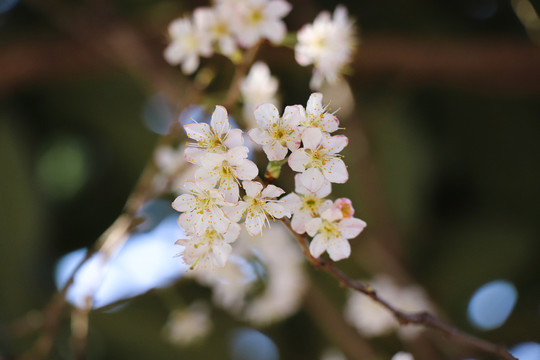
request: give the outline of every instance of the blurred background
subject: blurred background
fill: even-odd
[[[444,319],[468,332],[514,349],[525,360],[540,359],[540,127],[540,34],[539,5],[525,0],[458,0],[449,2],[420,0],[344,1],[360,30],[360,45],[346,83],[325,91],[325,102],[331,101],[351,142],[344,152],[351,176],[348,184],[335,186],[333,195],[352,198],[357,216],[369,223],[366,231],[352,242],[353,257],[337,264],[354,278],[365,279],[384,272],[399,283],[421,285]],[[220,55],[203,61],[202,66],[214,75],[203,98],[193,95],[194,81],[205,81],[196,75],[188,78],[162,60],[168,22],[203,4],[195,1],[145,0],[0,0],[0,358],[12,359],[29,350],[38,339],[44,319],[43,310],[66,276],[59,264],[70,269],[118,217],[166,126],[189,104],[208,104],[207,112],[223,98],[235,67]],[[183,310],[196,299],[212,300],[209,288],[181,278],[183,271],[173,243],[179,236],[169,195],[147,205],[146,225],[130,238],[131,243],[150,241],[162,243],[161,250],[138,248],[125,255],[121,266],[132,267],[139,287],[126,289],[117,298],[96,300],[96,309],[89,314],[88,359],[298,359],[389,358],[398,350],[410,350],[419,359],[490,358],[466,350],[430,331],[411,341],[392,334],[366,339],[341,317],[348,293],[328,276],[305,265],[307,294],[296,313],[266,327],[241,320],[218,308],[212,308],[212,332],[194,344],[180,346],[163,335],[173,309]],[[308,85],[312,70],[295,65],[292,49],[263,46],[258,56],[279,79],[281,104],[305,104],[310,93]],[[292,12],[285,18],[289,31],[296,31],[323,10],[334,11],[335,1],[294,0]],[[68,311],[62,315],[49,358],[72,358],[74,353]],[[291,173],[286,171],[278,184],[291,189]],[[132,301],[116,301],[137,295]],[[193,324],[193,331],[206,325]],[[240,108],[232,116],[241,116]]]

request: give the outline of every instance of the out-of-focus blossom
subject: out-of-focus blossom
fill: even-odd
[[[211,331],[212,325],[209,308],[207,304],[203,302],[196,302],[185,309],[172,312],[164,330],[165,335],[170,342],[182,346],[186,346],[203,338]]]
[[[188,18],[181,18],[173,21],[169,26],[168,30],[171,42],[164,52],[165,59],[172,65],[182,64],[182,71],[186,74],[190,74],[194,72],[199,65],[199,56],[209,56],[212,54],[211,39],[208,33],[202,30]]]
[[[393,356],[391,360],[414,360],[414,358],[412,355],[412,354],[405,352],[398,352]]]
[[[241,82],[240,88],[244,103],[243,108],[243,115],[250,128],[256,127],[257,123],[255,120],[254,113],[255,109],[259,106],[266,103],[277,104],[276,94],[277,94],[279,83],[276,77],[271,75],[269,67],[264,62],[258,61],[253,64],[247,76]]]
[[[401,336],[410,337],[417,335],[421,327],[416,327],[410,324],[406,327],[400,328],[398,323],[389,311],[363,294],[355,292],[351,292],[345,308],[345,317],[361,334],[367,337],[372,337],[384,335],[396,330],[399,328]],[[402,287],[398,286],[391,278],[385,275],[379,275],[369,282],[371,287],[383,298],[391,300],[394,305],[400,310],[408,312],[421,311],[429,311],[432,307],[429,302],[425,293],[420,287],[413,285]]]
[[[298,42],[295,48],[295,56],[298,63],[303,66],[314,65],[313,74],[310,84],[312,89],[319,89],[325,80],[329,82],[335,82],[339,77],[344,66],[351,61],[352,56],[356,41],[354,35],[354,29],[352,21],[349,19],[347,9],[342,6],[338,6],[335,10],[333,16],[328,12],[324,11],[318,15],[312,24],[307,24],[298,31]]]
[[[300,133],[298,127],[302,119],[301,106],[286,106],[283,117],[280,117],[278,110],[273,104],[264,104],[255,109],[255,117],[259,126],[248,131],[248,136],[256,143],[263,146],[263,150],[270,161],[284,160],[289,150],[294,151],[300,146]]]
[[[201,30],[209,35],[212,41],[217,44],[220,52],[225,55],[230,56],[238,49],[234,37],[232,29],[235,19],[226,6],[218,6],[216,7],[202,7],[195,9],[194,14],[193,12],[194,21]]]

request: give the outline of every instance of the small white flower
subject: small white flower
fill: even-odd
[[[258,172],[257,166],[251,161],[247,159],[249,149],[244,146],[237,146],[222,154],[214,153],[208,153],[201,157],[200,162],[201,167],[196,170],[195,177],[197,181],[205,182],[213,186],[218,185],[220,190],[224,196],[226,201],[233,202],[237,202],[239,195],[239,188],[238,184],[239,180],[251,180],[257,176]]]
[[[194,342],[202,338],[208,334],[212,327],[212,323],[210,317],[208,304],[201,302],[197,302],[192,304],[187,308],[183,310],[177,310],[172,312],[168,322],[164,330],[165,334],[169,340],[173,343],[184,346]]]
[[[283,117],[280,117],[277,108],[271,104],[264,104],[255,109],[255,117],[259,126],[258,128],[251,129],[248,134],[252,141],[263,146],[263,149],[270,161],[284,160],[289,150],[294,151],[300,146],[300,135],[298,126],[303,118],[300,110],[301,106],[289,106],[285,108]]]
[[[281,19],[287,15],[291,9],[291,5],[285,1],[281,0],[243,0],[241,6],[236,7],[240,14],[235,25],[235,34],[238,40],[243,47],[250,47],[256,44],[259,39],[264,38],[268,39],[274,43],[280,43],[286,34],[286,27],[284,23]]]
[[[215,228],[218,232],[224,233],[228,228],[231,222],[226,217],[222,209],[223,206],[234,204],[227,204],[222,193],[216,189],[205,183],[189,181],[184,184],[184,187],[189,193],[178,196],[174,201],[172,205],[175,210],[184,213],[179,216],[179,224],[187,231],[191,231],[198,235],[202,233],[209,227]]]
[[[232,31],[232,25],[235,19],[228,10],[227,7],[217,5],[215,8],[203,7],[196,8],[193,14],[194,21],[197,27],[203,30],[203,32],[208,33],[213,42],[217,43],[222,54],[229,56],[233,54],[237,49],[236,43]]]
[[[241,229],[240,225],[232,222],[225,233],[221,233],[210,227],[206,229],[203,233],[195,234],[191,234],[187,230],[187,238],[178,240],[176,244],[184,246],[182,257],[185,263],[190,266],[190,270],[197,269],[213,269],[217,267],[221,268],[226,264],[232,249],[230,243],[234,242],[238,237]]]
[[[185,74],[191,74],[196,70],[199,64],[199,56],[208,56],[212,55],[211,40],[209,34],[203,31],[193,24],[189,18],[181,18],[175,20],[169,25],[168,30],[171,42],[164,52],[165,59],[172,65],[182,64],[182,69]]]
[[[263,191],[263,185],[258,182],[250,181],[243,181],[242,185],[246,192],[246,196],[244,196],[244,201],[240,201],[236,206],[226,209],[227,214],[232,221],[237,222],[240,220],[244,213],[246,213],[246,219],[245,224],[247,232],[253,236],[258,234],[262,234],[262,230],[268,225],[270,228],[268,216],[272,218],[281,218],[285,216],[290,217],[290,210],[283,206],[280,201],[274,200],[285,192],[282,189],[273,185],[268,185]]]
[[[317,16],[313,24],[307,24],[298,31],[298,42],[295,48],[295,56],[298,63],[303,66],[314,65],[313,77],[310,84],[311,88],[316,89],[320,88],[324,80],[331,82],[335,82],[338,78],[341,70],[351,59],[355,45],[354,30],[352,22],[348,17],[347,9],[343,6],[339,6],[334,11],[333,18],[328,12],[324,11]]]
[[[412,354],[405,352],[398,352],[390,359],[393,360],[414,360],[414,358],[412,355]]]
[[[313,237],[309,249],[312,256],[318,257],[326,250],[332,260],[337,261],[349,257],[351,250],[348,239],[352,239],[359,235],[361,231],[365,228],[366,223],[360,219],[349,217],[344,219],[341,211],[334,206],[321,212],[320,217],[310,220],[305,227],[307,233]]]
[[[331,113],[326,112],[327,106],[323,106],[322,99],[323,95],[320,93],[313,93],[309,97],[305,111],[304,119],[301,125],[304,127],[315,127],[321,129],[321,131],[331,133],[339,129],[339,121],[337,117]]]
[[[186,160],[192,163],[197,163],[204,154],[209,153],[221,153],[225,152],[231,148],[242,145],[243,141],[242,130],[238,129],[231,129],[228,118],[227,110],[222,106],[217,105],[212,115],[210,125],[206,123],[194,123],[183,126],[188,137],[198,142],[193,143],[189,143],[184,153]]]
[[[333,183],[345,183],[348,179],[348,171],[343,161],[338,154],[348,143],[347,137],[343,135],[331,136],[325,133],[324,134],[317,128],[306,128],[302,134],[302,140],[304,147],[297,150],[293,151],[289,158],[288,163],[292,170],[302,173],[300,179],[303,185],[309,190],[313,192],[317,191],[323,186],[325,179]]]
[[[292,211],[291,225],[293,230],[298,233],[301,234],[305,233],[305,227],[306,223],[315,217],[317,217],[321,208],[329,208],[332,204],[331,200],[325,200],[323,199],[331,193],[331,184],[326,179],[323,185],[318,191],[314,192],[311,191],[304,186],[300,180],[300,173],[295,176],[295,193],[290,193],[281,199],[282,203]]]

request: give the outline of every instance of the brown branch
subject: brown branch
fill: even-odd
[[[504,346],[497,345],[463,332],[445,322],[433,315],[427,312],[404,312],[399,310],[389,302],[378,295],[375,289],[351,278],[335,266],[334,262],[328,259],[314,258],[310,252],[306,236],[295,233],[288,220],[283,217],[282,221],[293,235],[301,247],[304,254],[311,264],[316,268],[324,270],[331,275],[343,286],[364,294],[387,309],[401,325],[415,324],[430,328],[440,332],[448,338],[458,343],[489,353],[499,356],[507,360],[518,360],[512,356]]]

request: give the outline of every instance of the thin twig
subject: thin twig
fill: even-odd
[[[387,309],[401,325],[416,324],[439,331],[448,338],[458,343],[469,346],[476,349],[499,356],[507,360],[517,360],[505,347],[491,343],[461,331],[445,322],[433,315],[427,312],[404,312],[399,310],[389,302],[378,295],[375,289],[351,278],[335,266],[334,262],[328,259],[314,258],[310,252],[306,236],[294,232],[288,220],[283,217],[282,221],[293,235],[301,247],[304,254],[311,264],[316,268],[324,270],[330,274],[343,286],[364,294]]]

